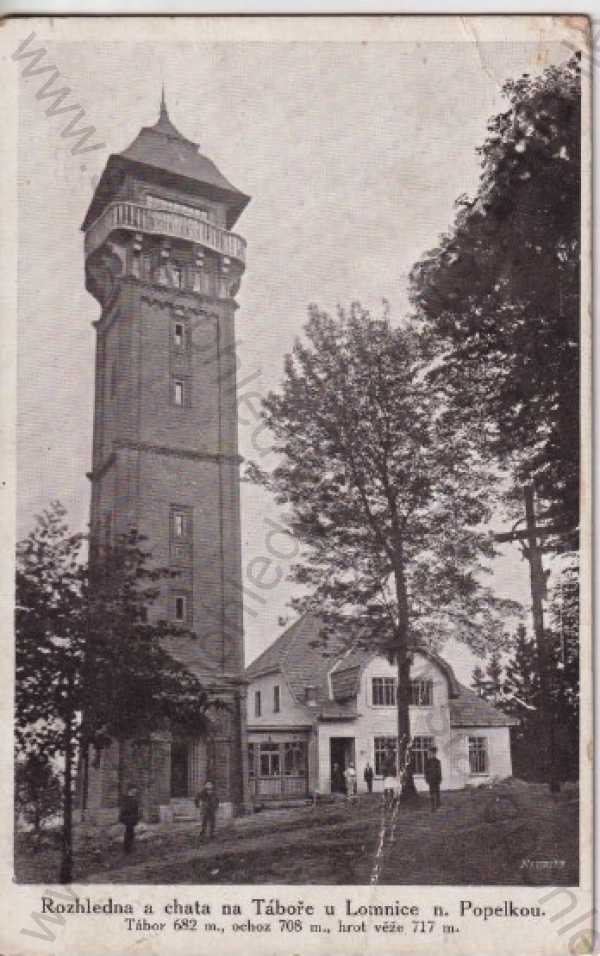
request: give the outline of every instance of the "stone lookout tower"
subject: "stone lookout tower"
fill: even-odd
[[[222,806],[232,813],[245,802],[246,760],[241,560],[234,321],[237,293],[245,266],[245,241],[232,230],[249,200],[171,123],[163,97],[157,124],[143,128],[125,152],[110,155],[84,221],[86,287],[102,306],[97,331],[91,515],[92,542],[100,548],[133,527],[143,534],[156,562],[180,572],[164,586],[159,613],[194,630],[199,640],[172,639],[169,650],[230,708],[217,712],[212,735],[182,736],[175,727],[146,741],[114,741],[89,768],[82,795],[88,818],[114,820],[123,787],[139,786],[146,820],[183,812],[208,772],[216,781]]]

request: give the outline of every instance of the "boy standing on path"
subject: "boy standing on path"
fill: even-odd
[[[432,812],[440,806],[440,786],[442,778],[441,764],[437,756],[437,746],[432,746],[425,764],[425,778],[429,787]]]
[[[197,807],[201,808],[202,818],[202,825],[201,838],[205,838],[208,830],[210,840],[214,837],[216,818],[216,813],[219,801],[214,789],[213,783],[208,779],[204,786],[197,796],[195,802]]]

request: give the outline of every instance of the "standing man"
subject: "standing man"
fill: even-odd
[[[208,830],[209,840],[214,837],[216,818],[216,813],[219,802],[212,781],[207,780],[204,786],[197,796],[195,801],[197,807],[201,808],[202,818],[202,824],[201,839],[205,838]]]
[[[124,798],[120,815],[120,821],[125,827],[123,846],[124,852],[128,854],[132,851],[134,844],[135,828],[141,817],[137,795],[137,789],[133,786],[128,788],[127,796]]]
[[[425,779],[429,787],[432,812],[440,806],[440,786],[442,779],[441,763],[437,756],[437,746],[431,746],[425,765]]]
[[[364,779],[367,785],[368,794],[372,794],[372,789],[374,773],[373,769],[368,761],[364,771]]]
[[[345,785],[344,774],[341,769],[340,765],[337,762],[333,764],[331,775],[331,791],[334,792],[341,793],[345,792]]]

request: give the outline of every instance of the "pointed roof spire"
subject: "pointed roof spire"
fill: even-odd
[[[163,81],[162,85],[159,120],[161,120],[169,118],[166,104],[164,83]]]

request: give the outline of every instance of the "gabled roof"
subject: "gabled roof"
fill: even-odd
[[[196,192],[208,192],[228,205],[228,229],[233,225],[251,198],[240,191],[225,178],[213,162],[201,153],[197,144],[183,136],[171,122],[163,98],[159,119],[153,126],[143,127],[133,142],[123,152],[111,155],[97,188],[82,227],[85,231],[110,200],[124,169],[130,168],[143,176],[145,169],[152,178],[169,178],[180,181],[182,186]]]
[[[342,649],[342,642],[333,640],[324,645],[310,646],[319,641],[320,623],[318,617],[309,613],[302,617],[293,624],[246,669],[246,677],[251,680],[262,674],[280,670],[284,674],[295,697],[302,703],[305,698],[305,687],[310,686],[316,687],[317,703],[328,701],[327,675],[334,661]]]
[[[315,686],[318,707],[314,708],[315,715],[325,720],[352,719],[358,716],[356,698],[359,690],[361,673],[364,667],[379,652],[355,647],[347,649],[344,641],[331,639],[324,646],[319,641],[320,623],[318,615],[309,613],[297,620],[246,669],[246,678],[251,680],[267,673],[280,672],[284,675],[296,699],[304,704],[306,686]],[[438,667],[447,679],[451,727],[499,727],[510,726],[519,722],[492,706],[458,681],[450,664],[441,657],[426,648],[418,646],[413,651],[427,658]],[[329,696],[328,677],[331,683],[333,699]]]
[[[492,727],[498,727],[513,726],[518,724],[518,720],[505,714],[480,697],[473,691],[459,683],[460,692],[458,697],[449,701],[451,726],[458,727],[479,727],[483,726]]]

